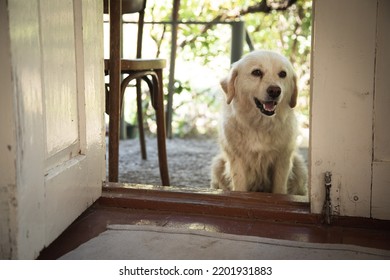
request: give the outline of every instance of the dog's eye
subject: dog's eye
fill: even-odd
[[[280,78],[285,78],[287,75],[288,74],[284,71],[280,71],[278,75]]]
[[[258,77],[262,77],[263,76],[263,72],[259,69],[256,69],[254,70],[250,73],[254,76]]]

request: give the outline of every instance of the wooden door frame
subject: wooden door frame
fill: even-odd
[[[311,126],[314,119],[317,130],[322,129],[321,133],[317,135],[314,144],[312,134],[309,150],[309,167],[310,171],[309,190],[309,198],[286,195],[261,194],[257,193],[243,194],[209,190],[205,191],[201,190],[169,188],[165,187],[106,184],[103,188],[103,194],[101,201],[110,205],[147,209],[195,212],[207,214],[235,215],[256,218],[285,219],[289,216],[293,221],[312,222],[318,223],[322,222],[322,210],[325,199],[325,186],[324,177],[325,171],[334,171],[334,187],[332,191],[332,198],[338,208],[340,193],[340,184],[350,184],[359,180],[353,177],[364,178],[365,174],[355,174],[348,169],[348,180],[342,180],[342,176],[334,166],[337,164],[342,165],[346,163],[338,154],[324,146],[339,140],[337,136],[331,141],[326,140],[332,130],[324,131],[321,121],[332,127],[329,120],[322,117],[327,116],[323,109],[320,117],[311,115]],[[352,56],[362,50],[369,50],[370,54],[357,62],[358,65],[372,65],[375,53],[373,48],[375,44],[365,43],[367,38],[374,37],[376,30],[375,21],[376,5],[366,3],[370,9],[358,7],[351,16],[352,19],[358,18],[361,13],[370,12],[370,24],[360,23],[365,26],[363,35],[358,36],[360,45],[352,52]],[[343,203],[347,204],[346,208],[336,213],[333,221],[364,220],[363,224],[370,225],[372,221],[380,221],[372,219],[366,203],[356,211],[350,210],[356,201],[348,204],[345,197]],[[352,188],[357,187],[356,192],[370,188],[369,178],[365,178],[362,182]],[[350,46],[351,42],[347,40],[349,46],[341,48],[340,54],[351,53]],[[357,194],[352,194],[352,199],[361,199],[364,203],[363,191],[361,197]],[[363,140],[359,140],[353,146],[355,152],[360,146]],[[311,87],[311,96],[313,96],[313,89],[317,95],[318,85],[318,80],[315,88]],[[365,106],[361,103],[356,103],[355,97],[349,97],[349,101],[354,102],[360,106]],[[349,0],[343,0],[342,6],[348,6]],[[337,3],[325,4],[325,10]],[[313,41],[312,45],[314,50],[315,34],[316,30],[313,31]],[[312,52],[312,84],[313,80],[313,51]],[[314,14],[312,25],[314,29],[316,17]],[[333,28],[337,34],[344,33],[344,28],[339,32]],[[318,154],[318,150],[322,144],[323,151]],[[362,166],[367,167],[367,162],[360,162]],[[326,105],[331,109],[331,102],[327,101]],[[317,6],[313,5],[313,15],[316,11]],[[348,80],[353,82],[354,76],[350,76]],[[352,132],[355,133],[360,130],[355,127]],[[348,69],[351,65],[347,63],[344,67]],[[322,136],[325,140],[318,142]],[[371,85],[370,77],[367,84]],[[339,10],[339,16],[344,12]],[[338,169],[344,173],[345,169]],[[350,40],[357,39],[352,36]],[[319,23],[324,25],[324,20]],[[321,33],[322,39],[325,33]],[[314,145],[316,151],[312,151]],[[345,29],[352,28],[357,28],[353,26]],[[368,128],[373,124],[369,123]],[[345,126],[338,129],[345,129]],[[343,20],[342,15],[339,20]]]

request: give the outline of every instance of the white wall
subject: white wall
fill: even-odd
[[[325,195],[324,172],[331,171],[333,175],[331,194],[333,210],[335,215],[369,217],[390,219],[389,206],[385,202],[390,198],[388,189],[389,181],[388,149],[389,131],[386,127],[386,122],[389,118],[389,79],[385,77],[389,72],[388,64],[390,48],[386,31],[390,14],[388,1],[346,0],[314,1],[313,51],[312,56],[312,95],[311,118],[311,203],[313,212],[321,213]]]
[[[373,128],[374,132],[373,176],[372,189],[372,216],[384,219],[390,219],[390,205],[389,201],[390,197],[390,115],[390,49],[390,1],[386,0],[382,0],[378,2],[377,35],[377,51],[375,73],[374,120]]]

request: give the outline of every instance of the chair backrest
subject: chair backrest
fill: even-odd
[[[122,14],[136,13],[144,10],[146,5],[146,0],[122,0]],[[104,13],[107,14],[109,13],[109,0],[104,0]]]
[[[141,58],[142,54],[142,40],[143,36],[144,16],[144,12],[146,5],[146,0],[122,0],[122,14],[140,13],[139,14],[138,24],[137,45],[137,49],[136,58]],[[109,0],[104,0],[104,14],[108,14],[109,12]]]

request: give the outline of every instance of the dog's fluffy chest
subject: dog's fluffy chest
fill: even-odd
[[[291,114],[289,117],[289,122],[284,122],[279,119],[268,119],[259,121],[247,122],[243,123],[234,118],[232,118],[225,123],[223,129],[225,136],[224,138],[229,142],[229,147],[234,147],[241,146],[240,150],[255,155],[259,153],[263,154],[268,152],[275,153],[295,146],[296,130],[296,122],[295,115]],[[286,139],[290,139],[290,141],[286,145]]]
[[[286,142],[285,139],[291,137],[291,129],[287,128],[283,130],[274,127],[260,126],[258,127],[254,126],[246,127],[234,126],[234,130],[229,129],[228,127],[233,127],[230,125],[225,128],[227,142],[225,146],[225,150],[230,152],[235,158],[240,159],[242,169],[246,175],[247,185],[247,189],[251,191],[261,191],[272,192],[274,168],[275,162],[283,155],[291,153],[295,144],[286,146]]]

